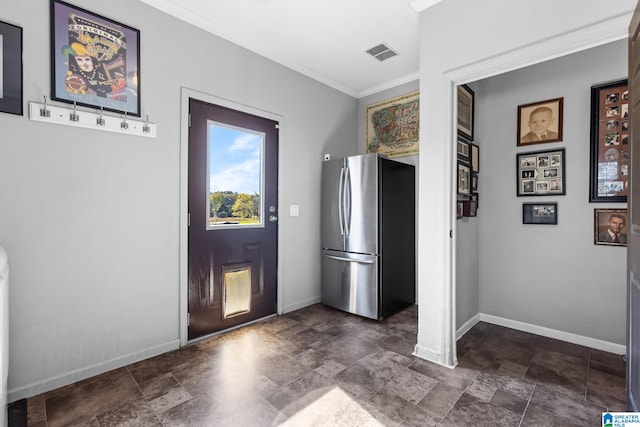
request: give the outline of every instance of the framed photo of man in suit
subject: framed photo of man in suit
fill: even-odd
[[[594,244],[599,245],[622,246],[627,247],[627,226],[628,220],[627,213],[627,209],[600,209],[596,208],[594,211]]]

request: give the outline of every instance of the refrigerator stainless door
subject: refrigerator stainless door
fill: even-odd
[[[355,254],[337,251],[323,250],[322,257],[322,302],[327,305],[341,310],[373,319],[379,319],[378,257],[374,255]]]
[[[371,254],[379,254],[378,243],[378,232],[379,228],[378,219],[378,155],[373,154],[349,157],[345,159],[346,171],[344,177],[344,192],[342,201],[343,211],[343,220],[345,232],[345,240],[344,251]]]
[[[337,250],[344,250],[344,243],[345,239],[342,203],[344,196],[344,182],[346,171],[344,159],[336,159],[322,163],[321,210],[321,248]]]

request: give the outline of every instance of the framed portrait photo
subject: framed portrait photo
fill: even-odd
[[[628,225],[627,209],[600,209],[596,208],[594,211],[594,244],[599,245],[622,246],[627,246],[627,223]]]
[[[365,110],[365,153],[379,153],[391,157],[399,157],[419,154],[419,91],[409,93],[368,106]]]
[[[518,106],[517,139],[517,146],[521,146],[562,141],[563,115],[563,98],[557,98]]]
[[[629,126],[630,122],[628,109],[629,97],[627,78],[603,84],[591,86],[591,92],[590,189],[589,202],[627,202],[630,164]]]
[[[0,21],[0,112],[21,115],[23,114],[23,74],[22,51],[22,28],[11,24]]]
[[[136,116],[140,116],[140,32],[136,29],[86,10],[58,0],[51,0],[51,96],[53,100]]]
[[[467,85],[459,85],[458,90],[457,117],[457,127],[459,134],[471,141],[473,141],[474,135],[474,93]]]
[[[565,148],[556,150],[521,153],[516,154],[517,188],[517,196],[566,195],[565,170]]]
[[[558,206],[556,202],[549,202],[545,203],[523,203],[523,224],[552,224],[554,225],[558,223]]]

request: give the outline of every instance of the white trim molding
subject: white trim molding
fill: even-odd
[[[296,310],[304,308],[311,305],[316,304],[321,302],[321,296],[317,296],[315,297],[300,301],[284,306],[280,314],[288,313]]]
[[[180,348],[180,340],[174,340],[163,344],[101,362],[96,364],[84,367],[40,381],[15,388],[8,391],[8,401],[12,402],[29,397],[67,385],[119,368]]]
[[[457,331],[456,335],[458,340],[476,324],[481,321],[513,329],[563,341],[616,354],[626,354],[626,346],[580,335],[514,320],[487,314],[479,313],[461,326]]]

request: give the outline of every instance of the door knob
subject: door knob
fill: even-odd
[[[269,217],[269,221],[272,222],[277,222],[278,218],[276,215],[270,215]]]

